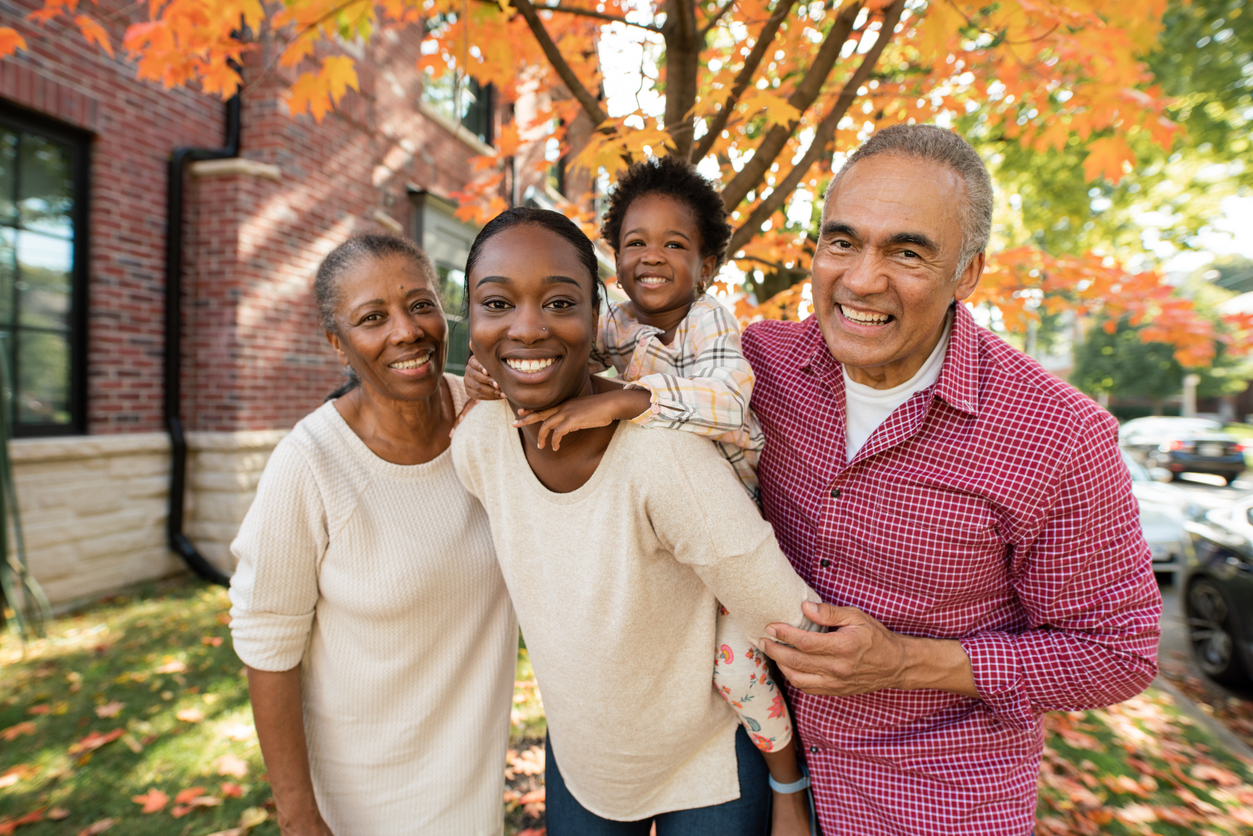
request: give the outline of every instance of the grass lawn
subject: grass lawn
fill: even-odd
[[[0,835],[41,836],[108,832],[128,836],[277,835],[269,789],[252,723],[241,664],[231,651],[225,590],[184,583],[106,602],[86,612],[56,620],[46,638],[24,646],[10,633],[0,639]],[[1179,712],[1166,694],[1154,690],[1110,710],[1049,715],[1037,832],[1043,836],[1073,834],[1139,834],[1225,836],[1253,833],[1253,765],[1233,758],[1200,726]],[[543,833],[543,710],[524,647],[520,652],[505,807],[508,834]]]

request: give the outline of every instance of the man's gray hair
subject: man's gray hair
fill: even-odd
[[[962,231],[962,241],[954,281],[960,276],[975,255],[985,250],[990,236],[993,202],[991,181],[986,166],[975,150],[962,137],[951,131],[934,125],[918,124],[897,124],[878,131],[851,155],[832,180],[824,196],[824,207],[840,181],[857,161],[881,154],[892,154],[946,166],[959,175],[965,183],[965,200],[959,202],[959,219]]]

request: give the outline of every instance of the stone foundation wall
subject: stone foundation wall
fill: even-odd
[[[166,548],[165,530],[170,466],[168,437],[163,432],[51,439],[18,439],[9,443],[29,567],[55,606],[98,597],[131,584],[171,575],[183,569],[182,561]]]
[[[286,429],[232,432],[188,432],[187,495],[184,530],[203,556],[227,574],[233,574],[235,563],[228,548],[255,496],[259,478],[275,446],[288,433]]]
[[[54,606],[63,607],[97,598],[119,589],[186,571],[182,560],[166,547],[166,531],[170,465],[168,437],[164,432],[51,439],[20,439],[9,442],[28,561],[33,576],[40,582]],[[190,433],[184,530],[203,555],[229,575],[235,567],[228,548],[253,498],[262,469],[285,430],[227,433]]]

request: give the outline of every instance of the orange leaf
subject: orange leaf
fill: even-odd
[[[217,759],[216,764],[219,775],[240,778],[246,777],[249,771],[249,764],[244,760],[232,754],[226,754]]]
[[[80,831],[76,836],[97,836],[110,828],[116,822],[112,819],[104,819],[98,821],[86,828]]]
[[[324,78],[331,97],[332,101],[337,102],[344,96],[348,89],[358,89],[358,80],[354,61],[351,57],[339,55],[326,58],[320,75]]]
[[[176,796],[174,800],[176,804],[187,804],[192,800],[206,792],[203,787],[190,787],[179,792]]]
[[[9,727],[0,732],[0,736],[7,742],[11,742],[19,736],[33,734],[36,729],[34,721],[25,721]]]
[[[124,734],[124,730],[119,728],[103,734],[93,731],[77,742],[69,747],[68,752],[72,755],[76,755],[91,752],[119,738]]]
[[[223,795],[228,797],[239,798],[243,797],[243,789],[239,784],[223,782],[220,786],[220,790]]]
[[[24,37],[15,30],[9,27],[0,27],[0,58],[13,54],[20,49],[26,49],[27,45]]]
[[[142,805],[141,813],[150,814],[163,810],[169,800],[168,796],[156,788],[152,788],[145,794],[132,797],[132,801]]]
[[[1116,185],[1136,162],[1136,155],[1125,139],[1120,134],[1095,140],[1088,146],[1088,155],[1084,162],[1084,176],[1088,182],[1103,178]]]
[[[176,714],[177,719],[184,722],[195,724],[202,722],[204,718],[204,714],[201,710],[194,708],[179,710]]]
[[[93,19],[85,15],[79,15],[75,18],[75,22],[78,26],[85,39],[100,46],[111,58],[114,53],[108,35],[101,25]]]

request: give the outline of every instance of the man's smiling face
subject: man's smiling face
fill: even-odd
[[[815,310],[830,354],[845,366],[851,380],[883,390],[906,382],[919,370],[941,338],[948,306],[969,296],[977,285],[984,264],[983,254],[977,254],[954,281],[962,242],[960,206],[967,198],[963,178],[946,166],[885,152],[859,161],[847,170],[824,206],[821,235],[813,261],[812,281]]]

